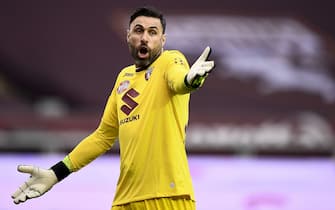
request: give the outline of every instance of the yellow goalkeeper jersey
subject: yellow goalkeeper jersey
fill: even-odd
[[[145,70],[137,71],[134,65],[125,68],[119,73],[116,82],[107,102],[102,119],[98,128],[90,135],[78,144],[74,149],[63,161],[73,172],[78,170],[111,148],[116,138],[119,140],[120,150],[120,173],[114,198],[113,205],[118,205],[141,200],[160,197],[187,196],[194,200],[194,195],[185,148],[185,130],[188,122],[190,89],[185,86],[184,81],[185,76],[189,70],[189,65],[183,54],[176,50],[165,51]]]

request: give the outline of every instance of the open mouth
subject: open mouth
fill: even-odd
[[[148,56],[148,52],[149,52],[147,47],[145,46],[141,46],[138,52],[140,58],[146,58]]]

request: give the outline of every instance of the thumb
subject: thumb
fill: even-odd
[[[32,174],[34,170],[34,166],[28,165],[19,165],[17,169],[19,172]]]
[[[196,62],[202,61],[206,61],[208,58],[211,52],[211,48],[208,46],[207,46],[199,57]]]

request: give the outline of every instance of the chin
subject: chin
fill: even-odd
[[[149,65],[150,63],[150,62],[146,60],[146,61],[141,60],[135,63],[137,67],[145,67]]]

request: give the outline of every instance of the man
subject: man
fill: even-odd
[[[119,178],[113,203],[112,210],[143,209],[153,210],[160,209],[191,209],[195,209],[195,201],[191,178],[188,166],[185,148],[185,131],[188,121],[188,111],[190,93],[203,85],[205,79],[214,66],[214,61],[207,61],[210,51],[208,46],[190,69],[187,60],[181,52],[174,50],[163,50],[166,39],[165,33],[166,23],[163,15],[154,9],[146,8],[139,8],[131,15],[127,37],[127,43],[135,64],[125,68],[119,73],[112,91],[109,97],[99,126],[93,133],[84,139],[61,161],[48,169],[22,165],[18,166],[18,171],[32,175],[12,196],[14,203],[24,202],[28,199],[41,196],[53,186],[71,173],[77,171],[111,148],[116,138],[119,140],[121,165]]]

